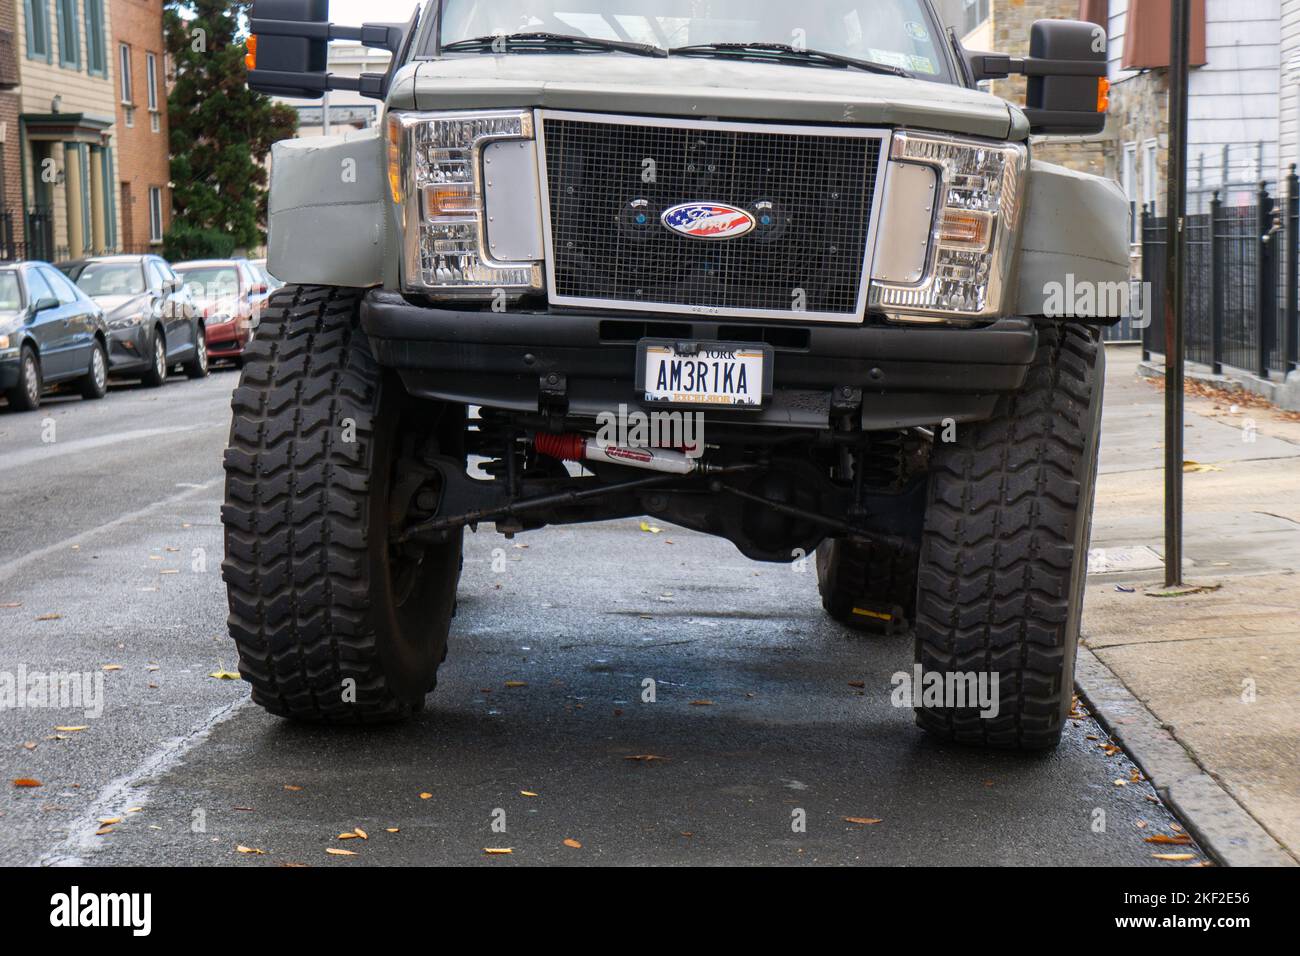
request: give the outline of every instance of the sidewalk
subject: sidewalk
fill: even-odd
[[[1300,423],[1295,415],[1188,395],[1185,458],[1197,465],[1185,475],[1185,581],[1207,589],[1182,596],[1159,596],[1163,590],[1163,387],[1136,376],[1140,350],[1121,346],[1108,348],[1107,395],[1083,631],[1085,646],[1155,717],[1200,768],[1296,860],[1300,860],[1300,578]],[[1113,725],[1132,718],[1107,714],[1099,703],[1099,715]],[[1158,770],[1147,768],[1159,788]],[[1231,807],[1239,822],[1250,823]]]

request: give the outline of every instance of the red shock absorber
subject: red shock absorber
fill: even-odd
[[[539,433],[535,435],[534,442],[536,450],[540,453],[563,461],[580,462],[585,459],[586,440],[584,436],[576,434],[559,434]]]

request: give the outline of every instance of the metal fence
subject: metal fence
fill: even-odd
[[[1270,194],[1268,183],[1259,183],[1251,203],[1226,205],[1217,191],[1212,194],[1207,211],[1189,214],[1183,221],[1187,252],[1187,268],[1183,311],[1187,360],[1207,365],[1220,374],[1226,365],[1265,378],[1282,379],[1296,367],[1298,257],[1300,249],[1300,182],[1292,165],[1281,200]],[[1141,227],[1143,279],[1151,288],[1150,323],[1141,335],[1144,357],[1165,351],[1166,253],[1168,224],[1165,217],[1156,217],[1144,208]]]

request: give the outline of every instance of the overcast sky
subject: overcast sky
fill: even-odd
[[[331,22],[344,25],[359,25],[365,22],[405,22],[418,4],[418,0],[330,0],[330,16]]]

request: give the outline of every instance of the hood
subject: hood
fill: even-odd
[[[90,297],[108,315],[121,311],[128,311],[133,307],[147,305],[148,293],[134,294],[104,295]]]
[[[22,323],[25,313],[20,310],[8,310],[0,309],[0,334],[6,334]]]
[[[688,117],[922,128],[998,139],[1023,138],[1025,132],[1004,100],[981,91],[923,80],[812,66],[682,56],[666,58],[596,54],[480,54],[421,61],[397,74],[389,103],[393,108],[440,109],[532,107]]]

